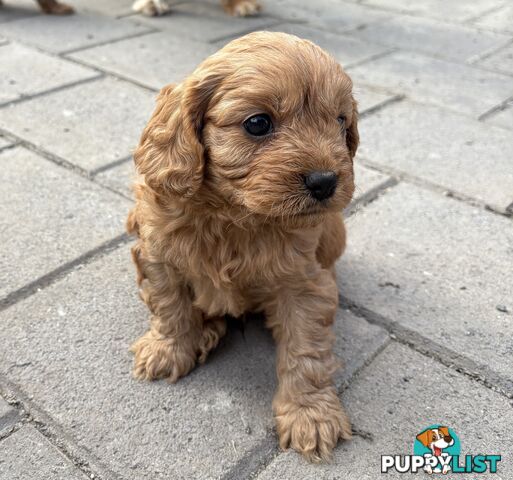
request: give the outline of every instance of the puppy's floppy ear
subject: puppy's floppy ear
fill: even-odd
[[[143,132],[139,145],[134,154],[135,165],[139,173],[144,175],[145,183],[158,193],[175,195],[182,198],[189,198],[196,192],[202,182],[204,170],[204,147],[201,140],[203,118],[217,83],[217,78],[199,78],[192,76],[180,85],[168,85],[162,89],[157,99],[157,106],[148,124]]]
[[[352,159],[355,155],[359,144],[358,119],[358,111],[356,99],[352,98],[353,111],[352,115],[351,122],[347,130],[346,136],[346,140]]]

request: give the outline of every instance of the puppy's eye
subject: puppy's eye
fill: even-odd
[[[346,126],[346,120],[345,116],[341,115],[337,118],[337,119],[342,129],[345,130]]]
[[[255,136],[263,136],[271,133],[273,129],[273,125],[269,115],[265,114],[257,114],[245,120],[243,124],[244,128],[250,135]]]

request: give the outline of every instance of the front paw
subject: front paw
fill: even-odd
[[[307,458],[310,462],[328,461],[331,457],[332,451],[340,438],[348,441],[351,437],[351,425],[334,391],[330,390],[314,403],[306,401],[283,402],[275,401],[277,431],[281,448],[286,450],[289,446]]]
[[[186,375],[195,366],[196,356],[193,351],[185,345],[181,345],[172,338],[162,336],[150,330],[133,344],[130,349],[135,355],[133,373],[134,377],[143,380],[154,380],[163,378],[167,378],[170,382],[174,383],[181,377]]]

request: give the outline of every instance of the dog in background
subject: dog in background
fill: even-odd
[[[255,0],[221,0],[221,4],[227,13],[233,16],[249,16],[256,15],[261,9],[260,4]],[[163,15],[171,10],[172,4],[169,0],[136,0],[133,5],[133,10],[149,16]],[[47,14],[60,15],[68,15],[74,13],[74,9],[71,6],[56,0],[36,0],[43,12]],[[4,3],[0,0],[0,6]]]
[[[205,61],[182,83],[162,88],[155,111],[143,133],[133,158],[139,178],[134,187],[137,203],[127,219],[127,230],[139,238],[131,253],[137,269],[141,297],[151,312],[150,329],[132,345],[135,378],[151,380],[165,378],[174,383],[203,361],[226,332],[225,314],[240,318],[245,312],[263,312],[276,342],[278,387],[272,402],[281,448],[292,447],[312,461],[328,459],[339,438],[350,439],[351,429],[331,377],[339,366],[332,349],[334,339],[332,328],[338,303],[334,264],[345,248],[345,230],[341,212],[350,202],[354,190],[353,161],[358,145],[357,108],[352,95],[352,82],[337,61],[315,44],[284,33],[256,32],[233,41]]]

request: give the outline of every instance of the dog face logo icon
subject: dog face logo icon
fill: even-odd
[[[414,447],[415,454],[424,456],[426,463],[424,470],[428,473],[439,473],[446,474],[451,470],[450,461],[453,455],[459,455],[459,441],[455,433],[448,426],[432,425],[421,432],[417,435]]]
[[[434,456],[441,456],[442,452],[447,448],[454,445],[454,439],[449,432],[448,427],[442,426],[436,428],[428,429],[421,433],[416,437],[425,447],[429,448]]]

